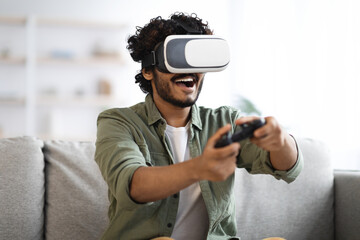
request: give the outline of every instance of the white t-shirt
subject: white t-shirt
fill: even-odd
[[[197,182],[180,191],[179,204],[176,220],[172,235],[171,237],[177,240],[197,240],[197,239],[201,240],[206,239],[209,225],[208,215],[204,201],[201,192],[199,183]],[[168,138],[174,157],[175,163],[179,163],[190,159],[190,154],[188,144],[189,123],[184,127],[177,128],[167,125],[165,133]]]

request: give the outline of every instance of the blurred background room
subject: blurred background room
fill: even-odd
[[[360,169],[360,14],[360,1],[352,0],[199,0],[166,1],[162,0],[129,0],[65,0],[61,1],[47,0],[0,0],[0,139],[26,135],[46,139],[86,141],[96,141],[96,118],[101,111],[113,107],[127,107],[145,99],[133,76],[140,70],[140,64],[132,61],[126,47],[128,37],[136,32],[136,26],[144,26],[152,17],[160,16],[167,18],[172,13],[178,11],[197,14],[201,18],[207,21],[216,34],[228,40],[231,53],[231,62],[226,71],[206,74],[206,80],[198,104],[210,107],[229,105],[242,109],[244,113],[266,116],[273,115],[293,136],[315,138],[326,142],[334,160],[333,167],[337,169]]]

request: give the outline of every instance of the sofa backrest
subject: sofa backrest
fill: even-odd
[[[62,239],[83,240],[99,239],[108,224],[107,212],[108,206],[107,187],[93,158],[95,148],[94,144],[89,142],[43,141],[28,137],[21,137],[12,139],[0,139],[0,239],[20,240],[27,239]],[[333,173],[328,152],[322,143],[308,139],[299,139],[299,144],[305,160],[304,170],[294,182],[289,184],[266,175],[250,175],[244,170],[236,170],[236,191],[238,235],[244,240],[262,239],[266,237],[275,236],[283,237],[289,240],[319,239],[334,240],[334,212]]]
[[[39,240],[43,239],[60,240],[68,239],[75,240],[92,240],[99,239],[108,224],[107,212],[108,206],[107,187],[94,160],[95,144],[88,142],[51,141],[43,141],[30,137],[17,137],[19,138],[0,139],[0,239],[23,240]]]
[[[299,139],[298,142],[304,158],[304,169],[296,180],[289,184],[283,181],[277,180],[271,176],[265,175],[250,175],[244,170],[237,170],[236,175],[236,193],[238,234],[244,240],[261,239],[268,237],[282,237],[289,240],[303,240],[305,239],[330,240],[334,239],[334,187],[333,171],[329,151],[323,143],[309,139]]]
[[[45,191],[44,172],[45,165],[42,150],[43,142],[34,138],[27,137],[18,138],[0,139],[0,239],[24,240],[29,239],[43,239],[44,219],[44,195]]]
[[[101,235],[104,231],[108,224],[107,210],[109,205],[107,194],[107,186],[94,159],[95,144],[90,142],[50,141],[45,141],[43,150],[46,163],[46,199],[45,206],[46,212],[45,221],[46,225],[45,230],[45,235],[46,239],[57,240],[71,239],[72,240],[85,240],[100,239]]]

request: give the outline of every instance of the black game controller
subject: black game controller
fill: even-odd
[[[230,136],[230,132],[229,132],[221,139],[215,144],[215,148],[218,148],[226,146],[234,142],[236,142],[249,138],[253,137],[253,132],[257,129],[265,125],[266,122],[264,118],[260,118],[255,120],[251,122],[245,123],[241,125],[239,125],[240,129],[239,131]]]

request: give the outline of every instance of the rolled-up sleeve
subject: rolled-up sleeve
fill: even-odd
[[[144,157],[139,149],[139,147],[135,142],[129,129],[125,124],[118,120],[107,116],[104,114],[99,116],[98,121],[97,139],[96,144],[95,159],[106,182],[107,182],[109,189],[111,195],[115,197],[118,204],[127,209],[134,209],[138,204],[131,199],[130,194],[130,185],[133,174],[140,167],[147,166]]]
[[[289,183],[295,180],[300,173],[303,167],[303,157],[300,149],[295,139],[297,150],[297,160],[295,165],[291,169],[284,171],[276,170],[272,165],[270,160],[270,156],[269,152],[260,148],[248,140],[241,141],[242,148],[240,153],[238,157],[238,164],[237,164],[239,168],[245,168],[249,173],[254,174],[268,174],[272,175],[277,179],[281,179]]]
[[[278,179],[282,179],[287,182],[289,183],[295,180],[302,170],[303,168],[304,163],[303,156],[301,150],[298,145],[296,139],[293,137],[295,141],[297,150],[297,160],[294,166],[290,169],[286,171],[282,171],[276,170],[274,171],[275,175],[274,176]]]

